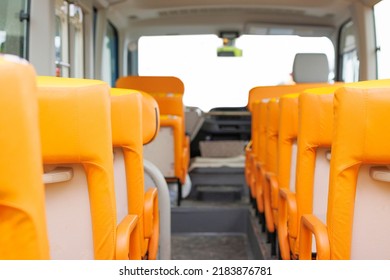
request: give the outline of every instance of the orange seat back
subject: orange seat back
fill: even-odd
[[[73,79],[50,77],[38,77],[38,89],[39,113],[42,147],[43,161],[47,168],[60,165],[73,169],[73,177],[70,181],[46,185],[46,203],[48,218],[49,237],[52,257],[58,259],[114,259],[115,255],[116,229],[116,209],[113,179],[113,161],[110,110],[109,86],[104,82],[93,80]]]
[[[13,56],[0,56],[0,145],[2,149],[0,159],[0,259],[49,259],[49,251],[45,212],[44,189],[42,179],[43,174],[39,133],[37,95],[35,72],[32,66],[25,61],[19,60]]]
[[[324,223],[326,216],[330,163],[330,150],[332,142],[333,132],[333,100],[334,93],[340,86],[332,86],[330,87],[317,88],[305,90],[299,97],[299,118],[298,141],[296,176],[295,184],[296,188],[297,214],[297,221],[293,224],[298,226],[298,227],[292,231],[297,232],[297,237],[294,248],[291,248],[293,254],[299,255],[299,221],[302,215],[315,213]]]
[[[143,160],[143,112],[142,114],[143,105],[142,101],[143,95],[136,91],[132,90],[111,88],[111,112],[112,134],[114,150],[114,161],[115,183],[117,206],[118,211],[117,216],[118,220],[122,220],[127,214],[133,214],[139,217],[137,229],[139,236],[138,242],[139,248],[133,248],[132,252],[135,258],[139,256],[152,255],[157,255],[159,226],[158,221],[158,210],[156,217],[145,217],[144,213],[145,209],[144,175]],[[150,248],[150,243],[154,243],[154,247]],[[148,124],[154,126],[155,122]],[[145,134],[154,134],[149,132]]]
[[[279,126],[279,103],[278,99],[272,98],[267,104],[266,112],[265,129],[265,163],[263,166],[263,178],[262,184],[264,205],[264,209],[266,221],[267,228],[269,232],[275,232],[275,225],[276,221],[275,218],[277,203],[277,195],[276,197],[272,195],[271,182],[271,177],[275,177],[277,173],[278,134]]]
[[[390,162],[390,131],[388,127],[388,120],[390,116],[390,80],[381,80],[349,84],[336,91],[334,106],[335,113],[334,124],[335,128],[333,140],[327,218],[331,259],[390,259],[390,251],[388,239],[390,232],[389,214],[390,189],[386,174],[389,174],[388,166]]]
[[[183,185],[185,182],[190,158],[189,151],[189,139],[185,134],[185,115],[183,102],[184,86],[183,82],[178,77],[158,76],[129,76],[119,78],[116,83],[116,87],[121,88],[133,89],[143,91],[152,96],[157,102],[159,107],[159,111],[161,115],[160,122],[160,132],[155,142],[145,148],[145,156],[153,162],[162,172],[166,178],[178,178]],[[159,153],[166,152],[163,156],[156,157]],[[173,143],[174,147],[167,147],[168,143]],[[167,145],[166,149],[162,147]],[[167,131],[167,129],[174,132]]]

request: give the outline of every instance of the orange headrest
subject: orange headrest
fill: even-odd
[[[248,100],[248,104],[247,106],[249,111],[252,111],[252,105],[254,101],[268,98],[272,98],[279,97],[283,95],[294,93],[301,92],[307,89],[321,87],[332,86],[332,84],[326,83],[304,83],[300,84],[287,85],[269,86],[261,86],[252,88],[249,93]],[[334,83],[337,84],[339,83]]]
[[[299,94],[298,93],[294,94],[288,94],[281,97],[279,102],[280,104],[280,129],[279,133],[282,141],[286,141],[290,142],[296,139],[298,130],[298,100]]]
[[[120,77],[116,82],[116,87],[121,88],[125,88],[141,90],[151,94],[156,93],[167,93],[184,94],[184,84],[179,78],[170,76],[129,76],[125,77]]]
[[[332,86],[330,87],[318,88],[306,90],[299,96],[299,104],[300,108],[299,113],[299,134],[306,141],[300,144],[305,145],[306,149],[309,147],[314,148],[324,146],[330,146],[332,142],[333,132],[333,94],[340,86]],[[320,129],[315,129],[316,127],[320,127]]]
[[[141,130],[142,143],[146,144],[152,141],[157,135],[160,125],[160,120],[159,107],[155,99],[151,95],[139,90],[119,88],[111,88],[111,101],[115,112],[112,112],[112,117],[116,118],[113,122],[113,142],[114,146],[123,146],[123,141],[130,142],[130,137],[134,137],[134,133],[137,128],[133,126],[133,127],[124,131],[121,127],[126,125],[125,123],[129,120],[133,120],[129,122],[132,124],[137,117],[138,111],[141,112]],[[132,106],[132,110],[128,110],[128,106]],[[126,100],[124,105],[122,104],[122,100]],[[127,97],[118,97],[125,95]],[[122,134],[126,132],[126,136]],[[141,104],[137,105],[138,101]],[[119,139],[122,139],[119,144]],[[124,140],[125,137],[128,140]]]
[[[112,135],[112,139],[114,147],[137,147],[142,150],[142,96],[139,92],[125,89],[111,88],[110,92],[111,96],[111,113]]]
[[[143,135],[143,144],[148,144],[156,137],[160,127],[160,116],[159,107],[156,101],[153,97],[146,93],[141,91],[142,97],[142,115],[143,121],[142,119]]]
[[[0,259],[49,259],[49,249],[46,225],[44,190],[42,179],[42,166],[41,151],[39,135],[37,95],[35,76],[35,72],[32,66],[25,61],[13,56],[1,56],[0,55],[0,145],[2,149],[0,159]]]
[[[116,211],[113,178],[113,161],[110,110],[109,86],[105,82],[94,80],[47,77],[38,77],[38,88],[39,112],[42,146],[43,161],[47,164],[81,163],[86,171],[88,183],[93,231],[94,253],[96,259],[113,259],[115,251]]]
[[[111,135],[110,111],[109,88],[107,84],[101,81],[50,77],[38,77],[40,120],[43,155],[44,162],[50,164],[69,162],[73,163],[86,161],[90,159],[99,158],[97,147],[112,147],[111,142],[111,136],[107,139],[104,133],[109,132],[108,135]],[[91,142],[86,145],[85,141]]]
[[[160,114],[165,115],[176,115],[182,117],[184,117],[184,107],[182,97],[184,96],[180,94],[165,93],[167,94],[155,94],[151,93],[152,97],[157,101],[159,107],[160,113]]]

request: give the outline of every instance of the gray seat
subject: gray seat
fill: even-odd
[[[327,57],[324,53],[298,53],[295,57],[293,67],[293,78],[296,83],[327,83],[329,80],[329,65]]]

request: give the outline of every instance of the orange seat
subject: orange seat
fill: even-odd
[[[254,177],[254,173],[253,175],[254,168],[252,165],[254,160],[251,158],[257,154],[258,147],[259,127],[259,105],[256,103],[260,103],[260,99],[251,106],[251,116],[252,120],[251,125],[251,139],[245,148],[245,179],[247,184],[250,189],[250,196],[252,200],[256,197],[253,189],[254,181],[253,183]]]
[[[258,111],[258,117],[259,115],[258,123],[258,135],[257,140],[257,144],[253,144],[257,146],[256,153],[251,156],[252,163],[253,169],[251,172],[252,176],[251,183],[252,183],[251,187],[255,195],[255,202],[257,206],[257,209],[260,214],[260,221],[263,225],[263,231],[265,231],[266,226],[265,222],[265,218],[263,192],[263,186],[265,173],[266,155],[266,132],[267,114],[267,110],[268,102],[262,101],[263,102],[256,103],[254,107],[254,111]]]
[[[185,184],[188,171],[190,156],[190,141],[188,136],[186,136],[185,125],[185,115],[183,102],[184,86],[181,80],[175,77],[143,76],[129,76],[119,78],[116,83],[116,87],[140,90],[150,94],[158,103],[161,116],[160,121],[160,131],[158,136],[152,145],[145,146],[145,157],[151,159],[154,164],[159,168],[167,179],[177,178],[180,184]],[[165,148],[166,142],[173,142],[175,146],[171,149]],[[173,140],[163,140],[171,133],[170,130],[173,130]],[[158,154],[162,152],[166,152],[172,155],[167,155],[156,157],[156,150]],[[182,189],[179,186],[179,195]],[[165,132],[166,128],[169,131]]]
[[[128,257],[130,253],[130,234],[137,221],[137,216],[127,215],[118,225],[116,218],[116,205],[114,189],[113,161],[110,113],[110,105],[109,86],[102,81],[48,77],[38,77],[38,88],[39,114],[43,161],[45,165],[46,201],[48,229],[50,243],[51,257],[55,259],[102,259],[109,260]]]
[[[390,116],[390,80],[382,80],[357,83],[345,85],[336,91],[334,105],[334,128],[330,169],[330,179],[327,206],[326,226],[316,215],[303,215],[301,220],[300,247],[300,259],[310,259],[312,233],[316,238],[317,259],[389,259],[390,251],[388,239],[390,228],[388,218],[390,214],[388,205],[390,197],[388,180],[390,157],[390,134],[387,121]]]
[[[117,210],[117,219],[122,220],[126,215],[131,214],[137,215],[139,219],[137,227],[138,235],[135,244],[140,247],[132,247],[132,259],[138,259],[148,257],[148,259],[156,259],[158,249],[159,227],[159,218],[157,188],[151,188],[144,194],[143,147],[143,124],[142,113],[143,109],[142,96],[139,92],[130,90],[113,88],[111,91],[111,112],[112,134],[114,150],[114,161],[115,183]]]
[[[266,212],[269,211],[269,215],[274,224],[277,229],[277,224],[278,190],[273,189],[277,186],[278,162],[278,149],[279,127],[279,99],[271,99],[268,104],[267,131],[266,155],[267,159],[267,172],[265,188],[266,186],[266,194],[264,197],[264,204],[268,206],[266,206]]]
[[[328,86],[330,87],[317,88],[305,90],[299,97],[299,118],[298,122],[297,151],[295,185],[295,193],[286,188],[280,191],[285,199],[281,205],[281,212],[283,215],[280,220],[283,226],[279,232],[279,240],[282,258],[289,259],[291,254],[294,259],[298,258],[299,251],[298,240],[299,233],[298,228],[300,217],[303,213],[312,213],[313,203],[317,196],[322,196],[327,195],[327,187],[325,192],[318,192],[313,197],[313,186],[318,185],[323,186],[327,185],[329,169],[329,161],[326,157],[331,145],[333,121],[333,93],[339,86]],[[318,205],[315,210],[321,212],[322,205]]]
[[[45,212],[42,162],[38,122],[38,112],[36,82],[34,68],[25,61],[13,56],[0,56],[0,144],[2,148],[0,160],[0,260],[15,259],[49,259],[49,251]]]
[[[277,225],[276,221],[277,215],[277,196],[275,196],[273,188],[277,185],[277,165],[278,141],[279,119],[279,103],[278,99],[272,98],[267,104],[266,119],[265,150],[265,164],[262,165],[262,184],[263,200],[265,219],[267,229],[270,235],[271,251],[271,255],[276,255],[276,229]]]
[[[288,94],[301,92],[306,89],[328,86],[329,66],[327,58],[325,54],[315,53],[299,53],[294,57],[293,72],[293,77],[296,84],[290,85],[266,86],[255,87],[250,90],[248,98],[248,103],[247,108],[251,113],[254,102],[267,98],[276,98]],[[253,168],[253,167],[249,160],[245,161],[249,164],[246,164],[246,174],[250,174],[251,170],[247,170]],[[250,146],[247,146],[246,158],[251,157],[251,151]],[[256,126],[257,119],[252,116],[252,126]],[[317,71],[312,71],[312,66],[315,65]]]
[[[283,95],[279,101],[279,125],[278,160],[278,187],[279,191],[278,212],[278,240],[281,240],[281,233],[284,237],[287,231],[287,224],[284,219],[287,215],[287,207],[286,205],[288,201],[287,194],[291,193],[295,193],[295,174],[297,151],[298,119],[298,101],[299,93]],[[287,249],[283,248],[286,243],[282,242],[280,245],[280,251],[283,252]]]

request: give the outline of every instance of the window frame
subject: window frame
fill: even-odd
[[[375,6],[381,2],[380,0],[378,3],[377,3],[372,7],[373,21],[375,32],[374,31],[375,43],[375,49],[376,69],[376,79],[387,79],[390,77],[388,76],[381,76],[380,78],[380,69],[381,71],[380,64],[381,64],[380,61],[379,57],[381,52],[383,52],[382,46],[383,48],[383,41],[381,46],[379,43],[378,40],[378,34],[377,23],[375,10]],[[384,48],[388,51],[389,51],[389,48]],[[383,37],[383,33],[382,36],[380,37]]]

